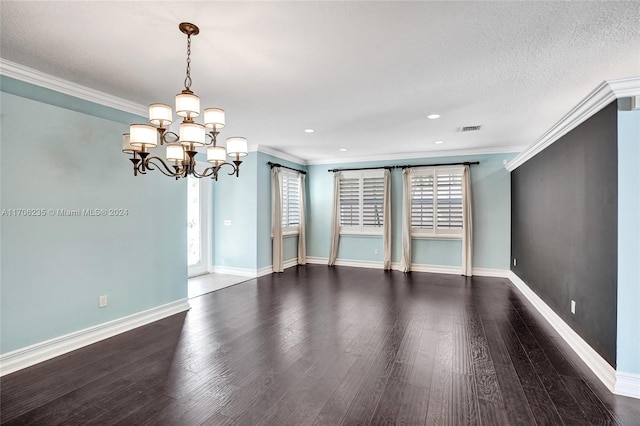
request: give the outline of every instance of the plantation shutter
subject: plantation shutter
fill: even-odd
[[[363,226],[370,227],[383,227],[383,212],[384,190],[384,176],[379,177],[363,177]]]
[[[342,177],[339,184],[340,200],[340,226],[360,226],[360,178],[348,178]]]
[[[410,218],[411,228],[415,230],[418,235],[460,235],[463,228],[463,199],[462,195],[463,179],[462,169],[439,168],[414,170],[411,175],[411,213]]]
[[[448,173],[437,174],[437,229],[463,229],[463,223],[462,186],[462,172]]]
[[[299,211],[299,184],[297,175],[287,174],[283,173],[282,180],[282,225],[284,228],[291,227],[295,227],[299,225],[300,216]]]
[[[434,229],[434,177],[432,173],[427,175],[420,175],[412,176],[411,181],[411,228]]]

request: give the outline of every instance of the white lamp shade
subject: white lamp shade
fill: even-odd
[[[206,127],[214,129],[222,129],[225,125],[225,113],[223,109],[217,108],[209,108],[204,110],[204,123]]]
[[[130,127],[130,144],[134,147],[140,147],[144,146],[153,147],[157,146],[158,133],[155,127],[149,125],[143,124],[131,124]]]
[[[247,139],[243,137],[231,137],[226,139],[227,151],[229,156],[234,156],[236,155],[241,156],[245,156],[248,154],[248,150]]]
[[[151,124],[153,124],[162,127],[170,125],[172,122],[172,110],[169,105],[156,103],[149,105],[149,117]]]
[[[176,108],[176,115],[183,117],[198,117],[200,110],[200,104],[199,97],[192,93],[181,93],[176,96],[175,100]]]
[[[196,123],[185,123],[183,122],[180,126],[180,143],[184,145],[188,145],[192,144],[195,146],[203,146],[205,142],[205,128],[203,125]]]
[[[207,161],[211,163],[218,163],[226,161],[226,149],[221,146],[211,147],[207,148]]]
[[[182,161],[184,158],[184,149],[182,145],[176,144],[171,144],[166,146],[166,156],[167,160],[172,161]]]
[[[131,145],[130,140],[130,134],[126,133],[122,135],[122,152],[127,153],[132,153],[135,151],[139,150],[139,147],[137,148]]]

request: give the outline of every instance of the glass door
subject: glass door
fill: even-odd
[[[210,211],[209,206],[210,202],[209,179],[200,179],[189,176],[187,180],[187,249],[188,271],[189,277],[208,273],[210,269],[210,259],[209,252],[210,239],[208,231],[209,229],[209,217]]]

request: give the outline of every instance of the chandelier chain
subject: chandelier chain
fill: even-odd
[[[184,82],[185,88],[185,89],[190,90],[191,84],[192,84],[192,80],[190,74],[191,66],[190,68],[191,62],[190,56],[191,54],[191,37],[190,33],[187,37],[187,58],[186,77]]]

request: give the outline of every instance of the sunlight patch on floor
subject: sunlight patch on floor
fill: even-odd
[[[189,278],[188,283],[188,297],[191,298],[224,288],[252,279],[252,278],[244,276],[232,275],[216,273],[211,273],[205,275]]]

